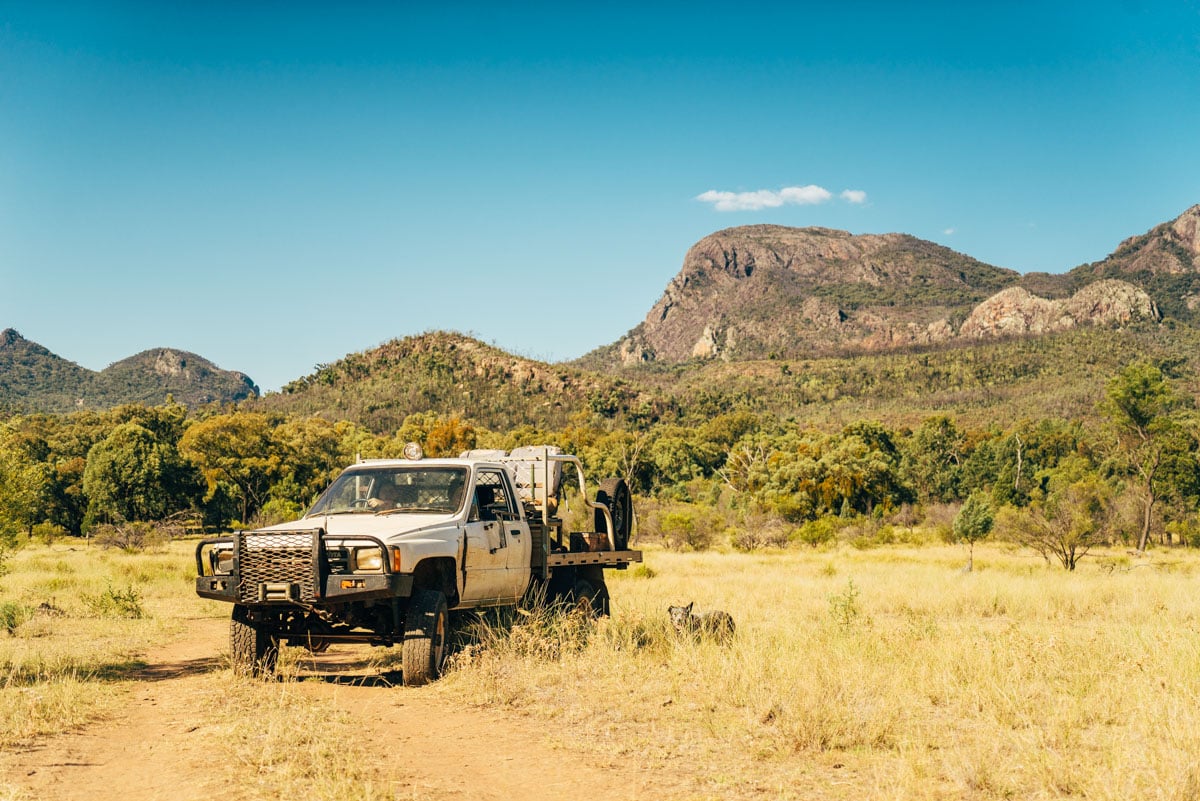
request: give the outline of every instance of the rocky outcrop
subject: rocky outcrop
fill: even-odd
[[[967,314],[974,305],[1019,277],[1015,272],[987,265],[938,245],[903,234],[857,235],[830,229],[759,225],[727,229],[701,239],[687,253],[682,267],[643,321],[607,352],[624,366],[654,360],[673,362],[695,359],[751,359],[772,356],[797,357],[844,348],[887,347],[943,341],[953,335],[947,320]]]
[[[1127,324],[1138,319],[1158,319],[1159,313],[1147,292],[1124,281],[1108,279],[1089,284],[1067,300],[1055,300],[1039,297],[1020,287],[1006,289],[978,305],[960,327],[959,336],[969,339],[1022,335],[1037,335],[1066,330],[1081,325]]]
[[[955,340],[1051,333],[1082,325],[1119,325],[1166,316],[1200,325],[1200,208],[1198,204],[1171,221],[1123,242],[1107,259],[1063,273],[1025,275],[988,265],[934,243],[901,234],[857,235],[830,229],[756,225],[725,229],[699,240],[686,254],[681,268],[642,322],[618,341],[579,360],[590,367],[631,366],[652,361],[679,362],[695,359],[746,360],[768,358],[800,358],[857,351],[946,344]]]
[[[992,336],[1023,334],[1040,334],[1053,330],[1061,314],[1061,303],[1038,297],[1020,287],[1012,287],[999,293],[978,306],[965,321],[960,330],[960,336],[977,339]]]

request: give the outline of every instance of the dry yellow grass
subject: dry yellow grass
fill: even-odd
[[[646,552],[646,569],[609,574],[614,616],[598,622],[520,615],[518,628],[490,634],[487,645],[459,659],[445,680],[420,692],[449,705],[500,708],[547,722],[568,759],[582,751],[681,776],[689,798],[975,799],[1076,797],[1189,799],[1200,796],[1200,600],[1195,590],[1200,557],[1172,550],[1136,562],[1120,554],[1090,558],[1072,575],[1027,554],[994,545],[976,548],[976,572],[964,575],[962,549],[931,547],[745,554]],[[193,597],[189,543],[159,553],[138,555],[39,547],[20,551],[3,583],[0,602],[52,605],[64,614],[35,613],[10,635],[0,629],[0,748],[106,716],[129,688],[128,676],[148,648],[179,634],[192,620],[226,617],[229,608]],[[239,681],[223,668],[199,677],[198,736],[247,799],[303,792],[310,798],[391,798],[392,786],[376,771],[379,745],[355,736],[351,720],[325,695],[300,691],[304,684]],[[739,627],[732,645],[677,637],[667,624],[666,606],[695,600],[699,609],[725,608]],[[101,616],[98,599],[136,590],[144,618]],[[394,652],[376,651],[382,666],[394,661]],[[0,798],[24,797],[0,783]]]
[[[1200,602],[1195,591],[1196,559],[1165,555],[1142,566],[1092,560],[1072,575],[1025,554],[980,548],[976,572],[964,575],[962,550],[931,546],[919,549],[757,555],[648,553],[653,578],[617,573],[610,581],[615,616],[551,662],[513,636],[470,660],[445,681],[440,690],[467,703],[504,704],[561,722],[599,751],[652,761],[663,769],[699,769],[701,792],[789,797],[958,798],[1193,798],[1200,792]],[[733,612],[739,629],[733,646],[676,638],[664,622],[667,604],[688,601]]]
[[[79,546],[32,546],[15,553],[9,574],[0,581],[0,601],[19,614],[20,624],[10,633],[0,630],[0,747],[73,728],[110,712],[119,695],[122,677],[136,667],[146,648],[178,631],[189,614],[195,614],[196,604],[184,594],[190,583],[190,570],[184,558],[187,547],[179,544],[161,552],[132,555]]]

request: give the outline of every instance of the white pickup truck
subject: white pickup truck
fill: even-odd
[[[456,459],[425,459],[412,443],[401,460],[364,460],[345,469],[303,518],[293,522],[201,541],[196,549],[198,595],[232,603],[231,645],[234,664],[253,674],[273,673],[280,643],[322,650],[333,643],[401,644],[404,684],[420,685],[438,677],[446,659],[451,610],[516,604],[536,589],[550,598],[589,605],[596,614],[608,614],[608,594],[602,570],[642,561],[641,551],[628,550],[632,513],[630,493],[623,479],[602,481],[594,501],[588,499],[580,460],[549,446],[519,448],[513,451],[471,451]],[[592,509],[596,532],[568,534],[558,513],[564,466],[574,466],[584,502]]]

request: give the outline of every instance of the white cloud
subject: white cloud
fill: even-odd
[[[847,202],[860,205],[865,203],[867,199],[867,193],[862,190],[852,190],[848,189],[840,192],[840,197]]]
[[[787,187],[777,191],[767,190],[758,190],[750,192],[736,192],[709,190],[696,197],[700,201],[713,204],[716,211],[740,211],[779,207],[785,205],[814,205],[827,202],[832,196],[828,190],[815,185]]]
[[[944,229],[943,234],[947,236],[951,236],[957,231],[954,227]]]

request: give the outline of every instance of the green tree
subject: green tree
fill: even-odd
[[[196,486],[194,475],[179,455],[173,442],[161,440],[150,430],[133,421],[119,424],[100,442],[89,451],[83,475],[83,488],[88,500],[88,519],[109,522],[158,520],[185,507]]]
[[[309,506],[343,468],[354,461],[356,449],[367,444],[353,436],[353,425],[348,423],[333,423],[317,417],[295,417],[284,420],[271,431],[272,446],[280,455],[280,476],[273,481],[268,493],[277,504],[285,502],[291,505],[282,508],[292,509]]]
[[[448,419],[442,420],[430,430],[426,438],[424,446],[430,456],[435,457],[456,457],[461,453],[475,448],[477,440],[475,428],[462,420],[459,416],[455,415]]]
[[[259,413],[238,411],[214,416],[191,424],[180,439],[179,452],[197,467],[207,483],[206,502],[215,500],[221,492],[222,485],[235,497],[240,508],[240,522],[249,521],[267,499],[271,485],[282,475],[280,450],[272,438],[272,428],[269,418]]]
[[[15,434],[10,427],[0,425],[0,544],[7,540],[12,545],[18,532],[31,530],[33,525],[40,521],[39,504],[47,479],[46,472],[43,464],[29,461],[26,455],[14,443]]]
[[[962,469],[962,465],[968,454],[965,438],[950,418],[945,415],[926,419],[903,445],[905,475],[909,484],[914,487],[922,501],[952,502],[959,498]]]
[[[1006,516],[1006,525],[1013,539],[1035,549],[1047,560],[1053,555],[1068,571],[1073,571],[1080,560],[1094,547],[1107,541],[1112,513],[1112,490],[1086,461],[1079,457],[1070,457],[1042,477],[1047,490],[1034,492],[1034,499],[1026,509],[1014,510]]]
[[[964,543],[968,546],[969,552],[967,571],[973,571],[973,548],[975,543],[987,537],[993,528],[994,520],[994,512],[984,492],[978,490],[969,496],[953,521],[953,533],[956,540]]]
[[[1109,422],[1117,444],[1113,461],[1127,474],[1136,478],[1142,509],[1141,529],[1138,540],[1138,551],[1145,552],[1154,521],[1155,505],[1173,489],[1164,479],[1170,477],[1172,471],[1163,469],[1174,459],[1188,453],[1193,442],[1182,422],[1181,412],[1186,401],[1171,385],[1158,367],[1145,363],[1137,363],[1128,366],[1108,383],[1100,409]]]

